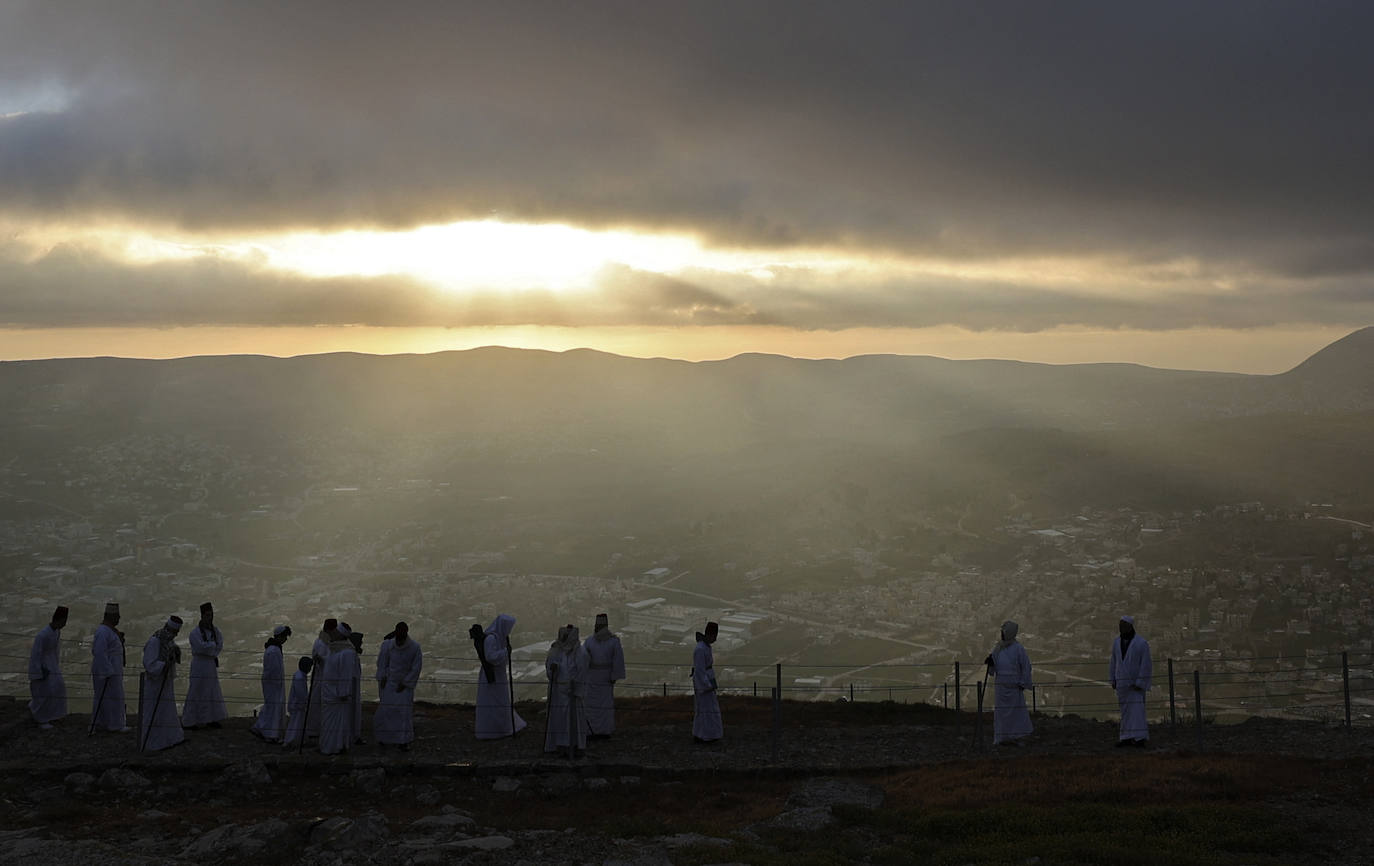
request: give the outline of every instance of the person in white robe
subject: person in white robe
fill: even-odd
[[[362,655],[364,633],[356,631],[350,631],[349,637],[354,653],[353,661],[354,667],[354,677],[352,703],[352,714],[350,720],[352,743],[356,745],[361,745],[367,743],[362,734],[363,730],[362,695],[361,687],[362,675],[361,659]],[[346,622],[344,626],[350,628]]]
[[[623,648],[620,639],[609,629],[608,614],[602,613],[597,615],[593,635],[584,642],[583,647],[588,654],[589,660],[584,704],[589,738],[609,738],[615,730],[614,701],[614,684],[626,677]]]
[[[102,623],[97,628],[93,639],[91,672],[93,689],[92,721],[89,731],[128,732],[125,691],[123,679],[126,662],[124,633],[116,628],[120,621],[119,603],[106,603]]]
[[[478,679],[475,736],[479,739],[497,739],[512,736],[528,727],[526,721],[513,709],[513,684],[510,679],[510,637],[517,620],[510,614],[499,614],[484,632],[476,625],[471,633],[477,646],[481,668]]]
[[[1133,616],[1122,616],[1119,625],[1119,635],[1113,642],[1109,667],[1109,681],[1117,696],[1121,715],[1118,746],[1147,746],[1149,736],[1146,712],[1146,695],[1152,685],[1152,662],[1148,643],[1135,632]]]
[[[310,706],[309,690],[310,674],[313,667],[313,658],[303,655],[298,661],[298,670],[294,673],[288,699],[289,720],[283,740],[283,745],[287,748],[296,748],[300,746],[304,736],[307,711]]]
[[[569,624],[560,628],[557,639],[552,643],[546,656],[545,667],[549,683],[548,710],[544,751],[549,752],[563,750],[568,758],[579,757],[586,749],[586,724],[583,710],[586,677],[590,661],[587,652],[582,648],[579,631],[576,626]]]
[[[318,737],[324,714],[322,710],[324,663],[329,654],[331,637],[338,624],[336,619],[329,618],[324,621],[323,626],[312,647],[312,668],[309,694],[310,708],[306,722],[306,734],[308,738]]]
[[[325,661],[323,675],[320,679],[323,710],[319,738],[319,752],[329,755],[343,753],[349,750],[353,737],[353,709],[355,653],[349,636],[351,632],[342,624],[338,624],[331,637],[328,656]]]
[[[250,730],[258,738],[270,743],[281,743],[285,730],[285,683],[283,645],[292,633],[288,625],[277,625],[265,644],[262,662],[261,687],[263,698],[263,704],[256,720]]]
[[[693,738],[696,743],[711,743],[723,738],[723,724],[718,699],[718,685],[713,666],[713,652],[711,648],[718,636],[718,623],[708,622],[704,633],[698,632],[696,636],[697,643],[693,655],[692,679],[694,691],[694,705]]]
[[[1020,739],[1029,735],[1033,730],[1023,691],[1033,684],[1031,664],[1024,646],[1016,640],[1019,629],[1018,623],[1008,620],[1001,626],[1001,639],[986,659],[989,673],[995,676],[995,703],[993,723],[993,745],[1005,743],[1020,745]]]
[[[222,632],[213,624],[214,614],[212,603],[206,602],[200,606],[201,620],[190,633],[191,660],[182,717],[184,727],[194,730],[204,727],[218,728],[228,715],[218,674],[223,643]]]
[[[373,723],[374,738],[379,745],[396,745],[404,752],[415,739],[413,720],[414,695],[423,665],[421,645],[409,635],[408,624],[403,621],[397,623],[393,632],[382,642],[377,659],[375,676],[379,684],[379,702]]]
[[[140,751],[157,751],[177,745],[184,741],[183,727],[177,713],[175,686],[176,670],[182,659],[181,649],[175,642],[183,622],[180,617],[172,615],[165,624],[146,641],[143,653],[143,672],[140,687]]]
[[[67,716],[67,696],[65,683],[60,664],[60,631],[67,625],[69,610],[64,606],[57,606],[51,620],[36,636],[32,645],[29,664],[29,674],[31,701],[28,705],[29,713],[42,730],[53,729],[53,722]]]

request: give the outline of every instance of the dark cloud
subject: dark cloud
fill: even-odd
[[[776,325],[803,330],[954,325],[973,330],[1037,332],[1065,324],[1155,330],[1201,327],[1245,328],[1288,323],[1332,325],[1374,320],[1374,289],[1335,279],[1298,289],[1292,283],[1259,283],[1236,290],[1193,288],[1169,301],[1088,293],[1070,286],[1025,287],[1006,282],[926,278],[898,280],[777,268],[772,278],[699,270],[675,279],[618,265],[602,269],[589,289],[564,292],[537,289],[446,292],[403,277],[311,279],[268,269],[254,263],[210,256],[145,265],[123,264],[76,244],[61,245],[35,261],[26,260],[18,246],[0,242],[0,327],[277,325],[468,326],[533,325],[626,326]]]
[[[191,227],[405,225],[477,216],[690,229],[722,242],[752,244],[824,243],[970,258],[1030,253],[1192,256],[1223,263],[1328,275],[1350,239],[1374,234],[1373,111],[1374,53],[1368,50],[1374,7],[1363,3],[789,3],[412,3],[384,10],[373,3],[19,3],[0,17],[0,96],[58,82],[70,98],[63,111],[0,118],[0,206],[18,216],[118,215]]]

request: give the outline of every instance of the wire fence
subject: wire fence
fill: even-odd
[[[1154,669],[1153,688],[1145,694],[1145,712],[1151,723],[1192,724],[1238,721],[1257,716],[1344,723],[1345,727],[1374,724],[1374,652],[1333,651],[1295,656],[1208,656],[1168,658]],[[828,662],[812,665],[732,655],[728,667],[717,664],[718,694],[725,698],[747,697],[783,701],[923,704],[969,713],[993,708],[997,679],[987,679],[981,662]],[[504,692],[496,711],[511,717],[497,729],[478,728],[478,737],[508,733],[521,707],[547,705],[554,696],[540,659],[516,659],[495,685],[483,683],[475,655],[425,655],[425,665],[412,696],[433,703],[477,703],[492,706],[494,688]],[[1119,715],[1118,697],[1105,678],[1106,662],[1052,659],[1037,666],[1026,693],[1031,711],[1043,715],[1113,719]],[[264,699],[259,669],[262,651],[225,648],[212,675],[228,716],[253,716],[275,704],[286,705],[291,676],[280,684],[281,699]],[[689,664],[634,660],[613,690],[593,687],[581,700],[587,714],[594,716],[612,710],[614,696],[692,696]],[[130,647],[123,675],[124,707],[138,706],[141,685],[153,720],[174,718],[164,726],[180,728],[187,687],[197,691],[199,676],[189,674],[190,652],[171,682],[167,702],[154,714],[149,682],[140,675],[141,648]],[[26,636],[0,631],[0,692],[27,697],[30,653],[13,651]],[[89,714],[100,693],[86,663],[67,658],[64,675],[68,711]],[[370,659],[365,653],[349,705],[381,701]],[[637,704],[635,713],[682,717],[684,706]],[[64,647],[64,657],[89,653],[89,642],[71,642]],[[319,725],[325,715],[338,715],[318,701],[312,704]],[[372,733],[385,737],[393,733],[384,726]]]

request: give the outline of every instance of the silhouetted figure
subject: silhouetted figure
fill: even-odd
[[[50,622],[36,636],[32,644],[29,665],[29,676],[31,700],[28,706],[31,715],[43,730],[51,730],[52,722],[67,716],[67,696],[65,682],[60,665],[60,631],[67,624],[69,611],[66,606],[57,606]]]
[[[552,643],[546,656],[546,673],[549,683],[548,711],[544,751],[552,752],[564,749],[568,758],[579,757],[586,748],[586,729],[583,707],[585,692],[585,680],[590,660],[580,641],[579,629],[570,624],[560,628],[557,639]]]
[[[193,730],[206,726],[217,729],[228,715],[218,675],[223,639],[220,629],[214,625],[214,611],[211,602],[200,605],[200,620],[189,636],[191,658],[186,696],[182,716],[182,725]]]
[[[126,662],[124,633],[116,628],[120,621],[119,603],[109,602],[105,607],[102,623],[98,626],[93,640],[91,673],[95,700],[90,731],[126,732],[130,730],[126,723],[126,702],[123,678]]]
[[[614,683],[625,678],[625,665],[623,649],[619,638],[609,628],[607,614],[601,613],[596,616],[594,633],[582,644],[590,659],[586,682],[585,711],[590,738],[609,738],[615,729],[614,698]]]
[[[261,686],[263,698],[263,706],[251,730],[254,735],[270,743],[280,743],[285,735],[285,715],[286,707],[283,645],[291,634],[290,626],[278,625],[265,643],[262,663]]]
[[[397,623],[393,632],[382,642],[377,661],[375,675],[379,683],[379,705],[374,717],[374,737],[379,745],[394,744],[407,751],[415,738],[413,722],[413,708],[415,691],[422,668],[423,658],[420,644],[409,635],[408,624],[402,621]]]
[[[1006,743],[1020,745],[1019,740],[1032,732],[1033,728],[1025,701],[1024,690],[1033,684],[1031,666],[1026,650],[1016,639],[1019,628],[1018,623],[1008,620],[1001,626],[1001,639],[985,660],[992,675],[996,677],[993,734],[993,744]]]
[[[511,680],[511,650],[510,635],[516,623],[516,617],[500,613],[483,633],[480,656],[483,664],[483,675],[479,679],[477,690],[477,705],[475,723],[475,736],[479,739],[496,739],[511,736],[526,728],[527,724],[513,708],[513,684]]]
[[[694,690],[694,713],[693,732],[694,742],[701,743],[715,742],[723,737],[723,724],[717,695],[718,687],[713,665],[713,653],[711,647],[718,638],[718,623],[708,622],[704,633],[696,633],[697,641],[693,656],[692,678]]]
[[[183,726],[177,712],[175,689],[176,670],[182,659],[181,649],[175,642],[183,623],[180,617],[172,615],[162,628],[149,637],[143,650],[143,670],[140,686],[140,749],[144,751],[158,751],[184,742]]]
[[[1118,746],[1145,746],[1148,741],[1148,725],[1146,715],[1145,697],[1152,684],[1152,662],[1148,643],[1135,633],[1133,616],[1123,616],[1119,623],[1119,636],[1114,640],[1109,667],[1109,681],[1117,694],[1121,716]]]

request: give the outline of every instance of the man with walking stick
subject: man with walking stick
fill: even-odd
[[[98,731],[127,733],[130,729],[126,723],[125,692],[123,682],[123,674],[126,661],[125,655],[124,634],[116,628],[120,620],[119,603],[111,602],[106,604],[101,625],[97,627],[92,646],[92,660],[91,669],[93,688],[96,699],[92,709],[92,718],[88,736]]]
[[[586,732],[582,709],[586,675],[589,663],[587,652],[582,648],[577,627],[570,624],[559,629],[558,639],[551,644],[546,659],[546,673],[550,686],[544,752],[554,752],[564,749],[568,758],[580,757],[586,746]]]
[[[528,725],[514,710],[513,683],[510,644],[509,638],[517,619],[510,614],[499,614],[488,628],[483,632],[479,653],[483,666],[483,675],[478,682],[475,733],[477,739],[498,739],[514,735]]]
[[[181,650],[175,641],[183,622],[179,616],[172,615],[161,629],[154,633],[145,644],[143,655],[143,671],[140,692],[140,751],[158,751],[184,742],[184,733],[177,711],[174,680],[176,668],[181,662]]]

